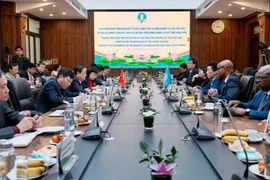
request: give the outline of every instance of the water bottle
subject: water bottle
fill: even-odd
[[[75,128],[76,124],[74,118],[74,110],[71,105],[72,104],[68,104],[66,109],[65,112],[64,116],[65,126],[64,131],[67,132],[71,132],[75,131],[76,127]]]
[[[213,116],[214,120],[213,118],[214,121],[213,126],[214,126],[213,131],[213,133],[217,135],[217,136],[220,135],[223,129],[221,120],[223,115],[223,109],[222,105],[220,101],[216,102],[214,105]]]
[[[195,96],[194,103],[197,110],[200,110],[202,105],[202,93],[201,89],[197,88],[194,95]]]
[[[98,110],[97,103],[97,99],[95,94],[90,94],[89,102],[90,100],[89,104],[90,106],[89,113],[92,114],[96,114],[97,108]]]
[[[0,175],[0,180],[8,179],[5,177],[9,174],[7,173],[12,173],[13,170],[14,172],[15,167],[15,163],[16,155],[15,150],[14,150],[12,142],[8,140],[0,140]]]

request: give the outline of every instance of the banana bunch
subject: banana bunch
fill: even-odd
[[[41,159],[28,159],[28,170],[21,164],[22,165],[18,164],[17,165],[17,176],[20,177],[25,177],[26,172],[27,170],[28,177],[34,177],[39,176],[45,172],[47,168],[45,165],[44,161]]]
[[[233,141],[238,140],[238,137],[236,131],[233,129],[226,129],[228,130],[224,130],[221,134],[222,140],[226,142],[235,142]],[[249,135],[245,132],[240,130],[238,130],[240,137],[243,141],[247,142],[249,141],[248,136]]]

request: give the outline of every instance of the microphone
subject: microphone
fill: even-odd
[[[240,142],[242,148],[244,152],[246,160],[246,168],[243,176],[237,174],[233,174],[231,178],[231,180],[247,180],[256,179],[254,178],[250,178],[248,177],[249,175],[248,157],[247,153],[244,147],[242,139],[241,139],[238,131],[236,127],[232,116],[228,106],[227,102],[223,101],[220,101],[221,103],[224,107],[228,113],[234,129],[235,129],[238,139]]]
[[[200,120],[198,115],[194,113],[194,114],[197,118],[197,123],[196,127],[193,127],[192,130],[192,135],[193,135],[195,139],[200,140],[214,140],[215,138],[215,137],[212,132],[207,129],[201,129],[200,126]]]
[[[98,118],[98,110],[93,117],[95,117],[96,122],[96,126],[92,128],[88,129],[85,130],[81,137],[83,138],[81,139],[92,140],[97,140],[102,138],[102,129],[99,125]]]

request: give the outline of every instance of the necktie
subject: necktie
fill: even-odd
[[[258,108],[258,111],[261,111],[262,109],[266,99],[268,95],[269,94],[265,93]]]

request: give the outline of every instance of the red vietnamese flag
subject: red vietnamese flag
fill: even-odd
[[[122,67],[121,66],[119,80],[118,79],[118,84],[122,86],[123,88],[125,85],[124,71]]]

